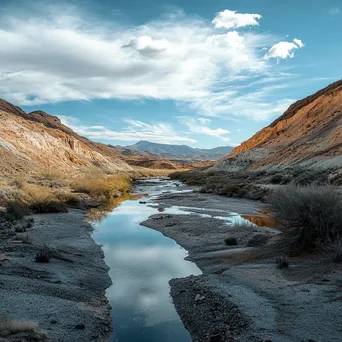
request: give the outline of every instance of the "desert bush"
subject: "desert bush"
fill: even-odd
[[[49,263],[51,258],[51,254],[49,250],[46,248],[45,248],[41,250],[36,254],[35,261],[39,263]]]
[[[17,189],[15,189],[4,187],[0,189],[0,205],[4,205],[5,206],[10,202],[14,202],[19,200],[20,198],[20,191]]]
[[[117,196],[119,192],[125,193],[129,189],[130,185],[129,179],[125,176],[117,175],[108,176],[104,175],[88,174],[72,182],[71,186],[75,191],[85,193],[89,195],[94,198],[103,198],[110,199]]]
[[[247,243],[247,247],[255,247],[260,246],[266,244],[270,237],[264,234],[255,234]]]
[[[26,340],[35,341],[42,341],[46,340],[47,336],[46,332],[39,330],[37,324],[33,322],[29,321],[19,321],[10,319],[4,316],[0,316],[0,337],[6,338],[6,341],[10,339],[11,341],[15,335],[20,335],[18,340],[22,341]]]
[[[21,195],[22,200],[27,206],[31,210],[37,213],[53,213],[66,212],[68,211],[66,205],[59,200],[55,195],[51,188],[32,184],[26,184],[22,189],[22,197]]]
[[[15,201],[11,202],[8,202],[7,207],[7,214],[8,214],[10,219],[15,220],[19,220],[23,218],[24,216],[29,215],[30,212],[28,207],[27,204],[24,203],[20,201]]]
[[[342,263],[342,240],[338,240],[331,243],[328,243],[324,245],[322,245],[322,250],[333,263]]]
[[[73,206],[78,204],[79,203],[79,199],[76,194],[65,191],[55,191],[55,195],[59,202],[65,203],[68,205]]]
[[[277,191],[270,197],[270,209],[278,223],[283,227],[281,237],[281,244],[292,253],[298,253],[306,249],[316,249],[321,245],[333,242],[339,240],[342,236],[342,198],[332,187],[311,185],[306,187],[300,187],[291,185]]]
[[[278,256],[276,259],[277,268],[280,269],[287,268],[289,267],[289,263],[287,258],[284,254],[283,256]]]
[[[224,241],[226,245],[237,245],[238,243],[236,238],[234,237],[229,237],[224,240]]]

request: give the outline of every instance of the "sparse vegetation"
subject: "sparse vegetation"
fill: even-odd
[[[26,340],[35,341],[43,341],[47,339],[47,333],[39,330],[37,324],[33,322],[29,321],[23,321],[13,320],[8,318],[4,316],[0,316],[0,337],[12,340],[13,337],[18,336],[18,340],[22,341]]]
[[[238,243],[236,238],[234,237],[229,237],[224,240],[225,244],[230,246],[235,245],[239,244]]]
[[[340,195],[331,187],[315,186],[301,187],[290,185],[276,191],[271,198],[270,203],[270,208],[273,213],[276,220],[282,226],[281,243],[283,247],[292,253],[299,253],[304,250],[316,249],[323,245],[329,245],[341,239],[342,235],[342,200]]]
[[[255,182],[257,178],[264,174],[263,172],[255,172],[227,173],[212,171],[207,172],[193,171],[188,171],[186,172],[175,172],[169,176],[173,179],[179,179],[189,185],[201,186],[199,191],[205,193],[211,193],[231,197],[241,197],[257,200],[261,200],[268,194],[268,190]]]
[[[338,240],[334,242],[326,245],[322,245],[322,249],[329,259],[334,263],[342,263],[342,240]]]
[[[289,266],[289,262],[286,256],[284,255],[282,256],[278,256],[276,259],[277,268],[280,269],[288,268]]]
[[[9,216],[10,219],[15,220],[19,220],[23,218],[24,216],[29,214],[30,213],[28,208],[26,204],[22,202],[18,201],[13,201],[15,202],[9,202],[7,205],[7,212]]]
[[[117,197],[122,193],[124,193],[129,189],[130,185],[130,181],[127,176],[119,175],[113,175],[109,176],[105,175],[100,175],[91,173],[87,174],[71,183],[71,187],[76,191],[85,193],[91,196],[91,197],[100,199],[102,198],[109,199]]]

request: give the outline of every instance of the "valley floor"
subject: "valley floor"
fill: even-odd
[[[108,269],[104,262],[101,247],[95,244],[90,235],[92,229],[91,225],[83,221],[85,212],[77,209],[70,209],[68,213],[32,215],[34,222],[32,227],[27,228],[25,232],[16,232],[7,222],[2,222],[0,232],[1,243],[0,248],[0,341],[34,341],[45,340],[46,336],[48,341],[108,341],[111,331],[111,310],[105,295],[105,291],[111,283],[108,273]],[[39,263],[35,262],[36,255],[39,251],[48,249],[51,256],[50,263]],[[19,224],[25,224],[29,221],[24,221]]]
[[[304,257],[290,258],[290,267],[285,269],[277,269],[275,261],[277,253],[268,246],[277,238],[278,230],[256,227],[250,229],[238,230],[226,224],[221,218],[229,212],[234,212],[243,216],[256,219],[259,210],[264,209],[259,202],[198,193],[183,193],[181,194],[165,194],[155,200],[155,204],[162,208],[176,205],[189,208],[189,215],[180,215],[160,214],[150,217],[143,225],[159,231],[175,240],[183,247],[189,251],[189,259],[196,262],[202,271],[203,275],[171,280],[171,295],[185,326],[190,332],[194,342],[261,341],[286,342],[341,342],[342,330],[342,312],[341,308],[342,270],[340,265],[331,263],[320,257],[309,255]],[[246,242],[255,235],[262,233],[271,236],[266,247],[246,247]],[[229,236],[234,236],[239,242],[238,246],[225,246],[224,239]],[[201,208],[200,215],[196,215],[196,208]]]

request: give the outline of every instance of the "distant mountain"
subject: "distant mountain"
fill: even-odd
[[[233,150],[233,146],[226,146],[218,147],[210,149],[205,149],[193,148],[189,146],[185,145],[160,144],[147,141],[140,141],[136,143],[136,144],[124,147],[127,149],[142,152],[147,152],[159,157],[168,159],[179,162],[190,162],[208,160],[215,160],[219,159],[228,154]]]
[[[215,165],[214,169],[222,171],[235,171],[247,169],[253,170],[295,167],[329,169],[342,169],[342,79],[317,92],[291,105],[285,113],[268,126],[258,132],[252,137],[237,147],[229,154]]]

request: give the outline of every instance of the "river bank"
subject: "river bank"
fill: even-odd
[[[19,229],[4,223],[1,226],[0,267],[0,292],[1,302],[0,315],[1,341],[101,341],[108,341],[111,333],[111,309],[104,291],[110,286],[111,281],[108,275],[108,268],[103,261],[103,253],[100,246],[96,245],[90,235],[93,229],[91,225],[83,221],[86,211],[70,208],[68,213],[31,215],[28,226],[24,220],[20,223],[25,228]],[[49,263],[40,263],[34,261],[38,252],[43,250],[48,250],[51,258]]]
[[[275,260],[278,254],[270,248],[278,235],[277,230],[253,226],[242,230],[231,224],[244,218],[256,217],[257,211],[263,208],[261,203],[251,201],[197,193],[184,193],[182,194],[165,194],[153,200],[153,204],[162,210],[176,206],[188,214],[171,214],[167,212],[151,216],[143,225],[161,232],[175,240],[189,252],[188,259],[196,262],[202,271],[203,275],[174,279],[170,281],[172,298],[185,326],[189,331],[194,342],[256,341],[291,342],[301,341],[330,342],[339,342],[342,331],[341,296],[342,270],[340,265],[330,263],[318,256],[309,255],[290,259],[290,268],[277,270]],[[262,247],[246,247],[247,243],[255,234],[268,235],[268,243]],[[227,246],[224,242],[224,238],[234,236],[238,242],[238,246]]]

